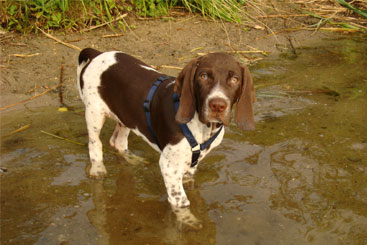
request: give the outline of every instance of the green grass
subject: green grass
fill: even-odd
[[[182,4],[191,12],[198,12],[205,16],[210,17],[214,19],[220,19],[225,21],[241,23],[241,19],[244,15],[241,15],[241,7],[244,3],[244,1],[230,0],[213,0],[209,1],[201,0],[182,0]]]
[[[51,29],[62,29],[66,31],[73,31],[82,29],[110,21],[127,12],[133,11],[138,15],[148,17],[159,17],[168,15],[170,10],[176,6],[185,8],[190,12],[200,13],[205,16],[216,19],[221,19],[225,21],[241,22],[240,8],[243,2],[238,0],[9,0],[5,1],[0,1],[0,12],[1,28],[11,31],[26,32],[38,31],[36,27],[46,30]],[[118,28],[124,27],[123,21],[118,21],[116,24]]]
[[[132,8],[131,4],[127,4],[124,0],[10,0],[0,2],[0,13],[1,27],[6,30],[23,32],[36,31],[38,27],[42,29],[63,29],[67,31],[72,30],[76,30],[103,23],[109,21],[125,12],[130,12]],[[123,25],[123,22],[119,22],[118,25]]]
[[[200,13],[204,16],[216,19],[221,19],[227,21],[237,22],[241,22],[240,8],[244,2],[243,0],[237,1],[239,0],[165,0],[134,0],[133,2],[138,14],[144,16],[157,17],[162,16],[168,14],[169,10],[170,9],[176,6],[180,6],[185,8],[190,12]]]
[[[1,27],[3,30],[23,32],[37,32],[38,28],[45,30],[51,30],[78,31],[93,26],[109,22],[126,13],[131,13],[145,17],[160,17],[170,15],[172,9],[176,7],[191,13],[196,13],[212,19],[243,24],[247,21],[267,27],[263,22],[255,17],[256,15],[266,15],[272,7],[267,1],[257,0],[151,0],[0,0],[0,15]],[[357,31],[366,31],[364,23],[357,25],[348,20],[344,23],[333,21],[333,15],[328,18],[321,18],[320,24],[326,22]],[[367,11],[363,9],[353,6],[348,2],[344,0],[333,0],[362,18],[367,18]],[[125,29],[126,22],[120,19],[109,25],[113,28]],[[313,9],[308,15],[317,17],[317,9]],[[249,9],[253,10],[255,16],[249,14]]]
[[[354,7],[350,4],[343,0],[337,0],[338,3],[343,6],[353,11],[353,12],[358,14],[364,17],[365,18],[367,18],[367,10],[364,10]]]

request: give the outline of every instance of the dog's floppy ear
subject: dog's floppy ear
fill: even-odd
[[[200,58],[193,60],[186,65],[182,71],[181,71],[176,79],[174,90],[180,97],[180,102],[178,110],[175,117],[176,121],[180,123],[186,123],[190,121],[193,117],[195,112],[196,104],[195,96],[193,87],[194,85],[195,74]]]
[[[254,130],[255,128],[254,118],[253,111],[253,104],[256,100],[255,96],[255,92],[252,80],[249,69],[245,66],[241,66],[242,72],[242,78],[241,91],[239,99],[236,107],[235,114],[235,121],[238,127],[242,130]]]

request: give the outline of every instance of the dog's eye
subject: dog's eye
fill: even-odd
[[[230,78],[230,84],[233,85],[237,84],[239,82],[239,78],[236,76],[232,76],[234,77]]]
[[[208,79],[208,75],[206,73],[202,73],[201,75],[200,73],[200,79],[203,80],[207,80]]]

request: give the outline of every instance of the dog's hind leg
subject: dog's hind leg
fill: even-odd
[[[130,129],[126,127],[119,122],[116,122],[116,125],[112,136],[110,139],[110,145],[113,147],[122,155],[126,153],[128,149],[128,138],[130,131]]]
[[[105,115],[101,108],[91,107],[86,107],[86,119],[89,138],[89,145],[88,143],[89,150],[89,154],[91,163],[91,167],[89,171],[89,176],[96,178],[101,178],[105,176],[107,172],[105,167],[103,163],[103,158],[102,143],[99,137],[102,128],[105,121]]]
[[[123,156],[125,160],[131,164],[136,164],[141,162],[148,163],[145,159],[134,154],[128,150],[128,137],[131,130],[119,122],[116,122],[116,125],[113,133],[109,141],[111,146],[116,149],[119,153],[119,154]]]
[[[118,135],[119,130],[119,126],[117,122],[116,123],[115,128],[113,133],[109,141],[110,145],[114,148],[115,148],[115,141]]]

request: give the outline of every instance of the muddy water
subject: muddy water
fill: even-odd
[[[157,163],[159,156],[146,144],[134,135],[130,135],[130,149],[146,161],[131,163],[116,155],[107,144],[114,125],[109,121],[102,132],[102,139],[106,148],[105,163],[109,173],[104,182],[86,178],[85,169],[88,162],[87,147],[48,135],[47,132],[84,144],[88,142],[81,104],[69,112],[60,112],[54,107],[21,110],[1,115],[1,136],[25,125],[31,125],[27,130],[1,138],[1,244],[309,244],[367,244],[367,44],[362,38],[326,40],[313,46],[299,49],[297,56],[285,55],[270,57],[251,69],[257,88],[256,119],[258,128],[252,132],[241,133],[234,125],[227,129],[224,142],[201,163],[194,182],[186,186],[191,205],[190,209],[204,227],[198,231],[179,223],[167,202],[164,185]]]

